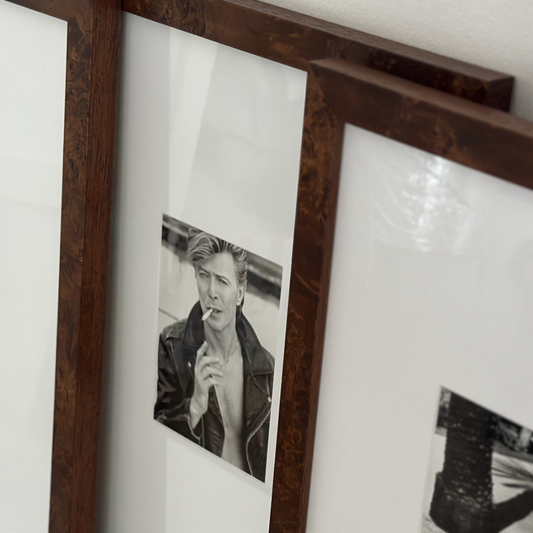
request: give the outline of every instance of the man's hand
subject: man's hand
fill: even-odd
[[[190,409],[191,425],[194,429],[207,410],[208,406],[209,390],[211,387],[219,384],[217,377],[222,377],[223,374],[220,368],[220,363],[219,359],[211,355],[206,355],[208,345],[205,340],[197,352],[195,367],[195,372],[194,391],[190,403]]]

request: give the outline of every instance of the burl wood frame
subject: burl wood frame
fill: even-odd
[[[363,65],[395,79],[393,75],[431,87],[436,94],[448,93],[491,107],[508,110],[513,80],[508,77],[335,25],[252,0],[124,0],[123,9],[128,12],[265,58],[309,72],[295,228],[285,354],[270,524],[270,533],[305,533],[307,513],[329,284],[340,161],[344,126],[330,105],[336,100],[335,92],[326,100],[309,61],[335,58],[354,66]],[[352,105],[348,96],[342,103],[350,109]]]
[[[311,61],[311,79],[321,103],[327,109],[335,129],[343,129],[346,122],[414,147],[533,190],[533,122],[518,118],[496,109],[490,109],[420,85],[338,59]],[[340,161],[341,146],[334,149],[336,162]]]
[[[103,343],[105,318],[113,160],[114,154],[116,96],[120,31],[120,0],[10,0],[17,4],[68,22],[66,85],[59,288],[58,325],[50,516],[50,531],[56,533],[93,532]]]
[[[526,185],[533,174],[524,154],[532,154],[531,126],[486,108],[509,109],[513,78],[251,0],[9,0],[68,22],[66,103],[57,360],[50,524],[51,533],[91,533],[94,528],[95,487],[109,237],[120,18],[120,9],[229,46],[309,72],[289,304],[285,367],[299,372],[284,372],[270,528],[271,533],[305,532],[333,240],[335,212],[344,122],[361,120],[377,124],[368,128]],[[376,100],[370,97],[365,83],[377,87]],[[490,150],[490,141],[498,144],[499,150]],[[388,80],[386,89],[375,80]]]
[[[315,111],[330,128],[321,132],[321,138],[314,137],[314,143],[324,147],[331,155],[330,165],[321,169],[325,172],[320,181],[332,183],[332,188],[338,188],[342,154],[342,133],[347,123],[465,166],[533,190],[533,123],[510,115],[497,109],[490,109],[397,77],[340,59],[325,59],[311,62],[308,80],[308,95],[307,120]],[[331,200],[332,210],[335,203]]]

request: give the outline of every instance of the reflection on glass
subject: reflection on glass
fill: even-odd
[[[432,454],[432,469],[426,470],[435,429],[437,400],[443,387],[516,424],[515,447],[523,447],[533,425],[533,413],[528,397],[533,366],[533,192],[356,127],[346,126],[332,270],[309,512],[314,531],[342,530],[346,523],[356,523],[358,530],[373,533],[393,531],[420,531],[422,511],[429,509],[436,481],[435,473],[442,470],[443,453]],[[510,532],[532,530],[531,516],[511,527]],[[501,494],[501,478],[494,486],[494,502],[510,498]],[[437,531],[425,520],[425,531]],[[330,438],[343,428],[342,438]]]
[[[397,157],[391,158],[377,157],[387,139],[376,136],[362,139],[370,153],[376,156],[375,164],[379,171],[374,179],[368,181],[369,191],[376,216],[375,225],[376,237],[385,242],[391,242],[391,234],[396,239],[401,236],[406,245],[422,251],[430,251],[442,247],[460,254],[464,249],[473,212],[470,204],[468,182],[462,177],[458,166],[442,158],[418,151],[410,155],[416,162],[415,166],[399,150]]]
[[[47,531],[48,525],[53,412],[59,264],[60,219],[66,52],[66,23],[0,0],[0,178],[0,521],[0,532]]]

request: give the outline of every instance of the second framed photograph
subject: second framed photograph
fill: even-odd
[[[314,83],[315,96],[333,116],[337,127],[344,130],[344,140],[332,147],[338,159],[340,185],[329,306],[309,513],[314,530],[341,530],[348,522],[357,530],[373,533],[386,531],[436,533],[523,533],[533,531],[533,484],[531,455],[533,415],[528,397],[529,381],[533,371],[531,318],[533,314],[533,123],[495,110],[491,110],[379,72],[336,59],[314,62],[309,84]],[[330,438],[342,426],[342,438]]]

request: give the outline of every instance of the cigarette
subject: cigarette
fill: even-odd
[[[213,311],[212,307],[211,309],[209,309],[204,313],[202,317],[202,321],[206,321],[209,318]]]

